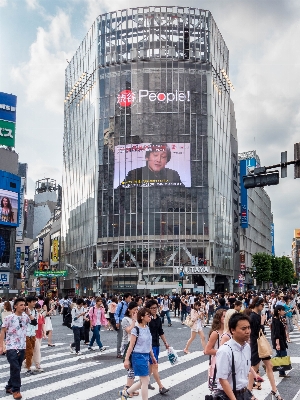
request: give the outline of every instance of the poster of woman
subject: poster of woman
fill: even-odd
[[[2,189],[0,189],[0,223],[16,224],[18,220],[18,193]]]

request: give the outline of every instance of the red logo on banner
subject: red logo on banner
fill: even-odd
[[[118,94],[117,99],[118,104],[122,107],[130,107],[133,102],[134,104],[135,99],[135,95],[131,90],[127,89],[122,91]]]

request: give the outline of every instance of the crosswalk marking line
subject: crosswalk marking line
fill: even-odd
[[[32,376],[23,378],[21,379],[22,385],[33,382],[39,381],[45,379],[50,378],[66,373],[70,373],[78,370],[78,365],[74,365],[72,366],[66,367],[52,371],[41,373],[37,375]],[[94,367],[98,366],[103,363],[95,362],[89,362],[84,364],[84,367]],[[1,383],[0,386],[0,390],[5,389],[6,383]]]
[[[91,354],[87,354],[83,356],[74,356],[63,360],[63,363],[66,364],[78,361],[79,360],[87,359],[90,358],[95,357],[95,354],[93,353]],[[42,368],[46,371],[44,372],[48,372],[47,369],[62,364],[62,360],[58,360],[50,363],[43,363],[42,361]],[[9,371],[4,372],[0,373],[0,378],[4,378],[8,377],[8,375]],[[9,364],[8,363],[7,368],[9,368]],[[101,359],[98,360],[101,361]]]
[[[297,396],[300,396],[300,388],[299,390],[292,400],[298,400],[300,397]]]
[[[42,355],[41,362],[42,366],[46,368],[47,367],[53,365],[57,365],[57,364],[62,362],[61,360],[59,361],[55,364],[45,364],[45,361],[57,358],[61,358],[67,355],[71,358],[62,361],[65,362],[70,362],[74,360],[78,360],[81,358],[86,357],[90,358],[89,357],[116,352],[116,348],[108,350],[107,350],[103,353],[102,353],[98,351],[93,352],[86,349],[81,352],[84,353],[80,356],[74,356],[74,354],[70,353],[70,349],[68,352],[56,354],[53,354],[49,356],[43,357]],[[1,366],[0,369],[1,370],[9,369],[10,366],[6,360],[6,364]],[[0,376],[2,376],[2,373],[0,373]],[[71,361],[66,361],[69,360]]]
[[[123,388],[126,382],[126,371],[122,364],[122,368],[124,369],[124,376],[115,379],[89,388],[73,394],[56,399],[59,400],[87,400],[94,397],[99,393],[101,395],[114,389],[118,389]],[[203,355],[203,351],[196,351],[196,352],[189,354],[179,358],[178,364],[182,364],[197,358]],[[199,368],[201,369],[202,363],[207,365],[204,370],[208,368],[208,361],[204,361],[206,362],[200,363],[195,369],[195,366],[184,370],[185,374],[180,373],[181,377],[185,379],[186,376],[190,376],[190,373],[199,373]],[[159,371],[168,370],[173,370],[176,366],[171,367],[170,362],[166,360],[166,362],[159,364]],[[166,381],[166,378],[163,378],[164,382]],[[1,397],[0,400],[4,400]]]
[[[207,359],[206,361],[201,363],[196,367],[198,368],[192,367],[184,370],[177,373],[166,378],[162,378],[165,387],[171,387],[171,388],[178,384],[182,383],[186,381],[186,377],[187,375],[190,379],[197,375],[208,370],[209,363]],[[158,394],[156,391],[149,391],[148,394],[148,398],[150,398]],[[206,381],[204,384],[200,385],[200,387],[205,387],[206,384],[207,388],[207,393],[204,394],[210,394],[207,383]],[[191,398],[187,396],[189,393],[189,392],[184,395],[184,400],[189,399]],[[70,398],[57,399],[60,400],[71,400],[71,396]],[[139,400],[142,396],[138,396],[135,400]],[[201,390],[201,397],[203,393]],[[198,394],[198,399],[199,397],[199,392]],[[74,400],[78,400],[80,399],[76,399]]]

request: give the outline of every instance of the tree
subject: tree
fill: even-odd
[[[274,285],[275,283],[280,284],[282,283],[282,266],[281,259],[278,257],[272,256],[271,261],[271,268],[270,281],[272,281]]]
[[[255,275],[258,283],[266,282],[270,281],[271,270],[272,266],[272,256],[266,253],[257,253],[252,256],[252,271]]]
[[[294,273],[295,273],[292,261],[287,257],[283,256],[280,258],[281,262],[281,283],[284,284],[289,285],[293,283],[294,279]]]

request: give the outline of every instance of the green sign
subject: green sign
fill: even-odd
[[[10,147],[14,147],[15,145],[15,123],[2,120],[0,120],[0,145],[4,145]]]
[[[68,275],[68,271],[66,270],[61,270],[57,271],[34,271],[34,276],[37,277],[66,277]]]

